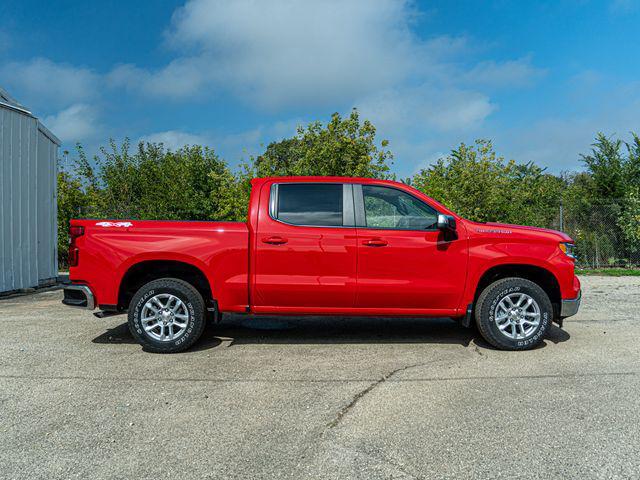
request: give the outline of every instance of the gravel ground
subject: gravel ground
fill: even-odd
[[[585,277],[581,313],[567,320],[563,331],[554,326],[543,347],[527,352],[503,352],[491,349],[472,332],[448,320],[323,318],[300,319],[231,317],[210,328],[194,349],[179,355],[156,355],[143,352],[128,333],[124,315],[99,320],[86,311],[70,309],[60,304],[60,290],[0,300],[0,477],[13,479],[248,478],[404,479],[409,478],[637,478],[640,473],[640,314],[640,278]]]

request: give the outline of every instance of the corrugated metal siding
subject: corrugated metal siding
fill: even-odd
[[[0,292],[33,287],[57,277],[56,169],[57,145],[39,129],[39,121],[27,113],[0,105]]]

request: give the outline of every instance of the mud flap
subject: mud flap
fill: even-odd
[[[206,308],[208,317],[215,323],[219,323],[222,318],[222,314],[219,310],[217,300],[211,299],[206,302],[207,307]]]
[[[473,304],[468,304],[467,309],[465,316],[461,319],[461,324],[466,327],[470,327],[472,319],[473,308]]]

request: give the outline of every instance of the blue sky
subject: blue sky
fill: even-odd
[[[491,138],[500,154],[521,161],[534,161],[554,172],[581,168],[579,153],[587,151],[596,131],[628,137],[628,131],[640,131],[640,2],[631,0],[526,2],[490,1],[444,1],[422,2],[381,0],[325,1],[208,0],[115,2],[4,0],[0,5],[0,85],[40,117],[70,150],[78,140],[92,152],[111,138],[160,141],[173,148],[189,142],[210,145],[232,165],[263,150],[260,146],[293,134],[297,125],[314,120],[326,121],[332,112],[348,113],[354,106],[377,126],[380,139],[387,138],[396,157],[393,170],[404,177],[436,160],[460,142],[471,142],[476,138]]]

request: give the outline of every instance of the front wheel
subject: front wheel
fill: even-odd
[[[186,350],[196,342],[205,328],[204,301],[199,292],[190,284],[182,280],[171,278],[164,278],[149,282],[141,287],[132,298],[128,314],[128,322],[131,333],[146,350],[157,353],[174,353]]]
[[[513,277],[499,280],[486,287],[478,299],[475,310],[475,317],[477,325],[483,338],[492,345],[503,350],[524,350],[533,348],[541,343],[552,321],[553,315],[553,308],[548,296],[540,286],[533,282],[522,278]]]

